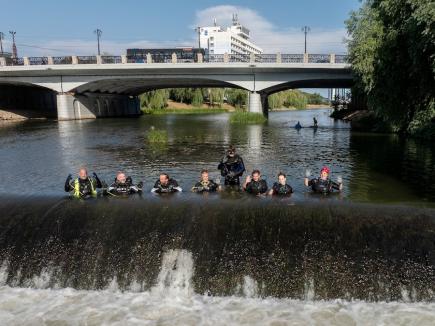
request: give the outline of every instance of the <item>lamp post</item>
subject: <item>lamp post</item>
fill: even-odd
[[[15,42],[15,37],[16,31],[9,31],[9,32],[12,36],[13,41],[12,50],[12,58],[16,59],[18,57],[17,52],[17,50]]]
[[[2,41],[4,40],[4,33],[2,32],[0,32],[0,54],[2,55],[4,54],[3,45]]]
[[[308,32],[312,31],[311,30],[309,26],[304,26],[302,29],[302,30],[304,33],[305,40],[304,45],[305,43],[304,50],[305,55],[307,52],[307,36]]]
[[[97,36],[97,41],[98,55],[100,55],[100,38],[102,34],[102,30],[98,29],[97,28],[94,32]]]

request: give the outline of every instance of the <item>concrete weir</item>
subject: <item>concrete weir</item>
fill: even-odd
[[[58,120],[71,120],[92,119],[102,117],[129,116],[136,116],[141,114],[139,101],[137,97],[122,95],[84,93],[86,94],[57,94],[57,112]]]

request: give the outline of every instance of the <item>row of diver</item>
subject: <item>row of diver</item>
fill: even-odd
[[[122,172],[118,172],[114,181],[110,186],[100,179],[96,173],[89,177],[86,168],[81,168],[77,178],[73,179],[71,173],[67,178],[65,184],[65,191],[70,193],[73,197],[78,198],[97,197],[97,189],[102,189],[103,195],[120,196],[126,196],[132,194],[143,192],[143,183],[134,184],[131,177]],[[259,170],[253,170],[242,185],[242,189],[248,193],[255,195],[265,195],[290,196],[293,192],[292,187],[287,184],[286,176],[283,172],[279,173],[277,182],[274,183],[271,189],[268,189],[266,180],[261,178],[261,174]],[[218,168],[225,179],[225,186],[240,188],[240,179],[245,171],[245,166],[242,157],[237,154],[234,146],[230,146],[225,155],[218,165]],[[322,167],[319,177],[310,179],[310,173],[307,169],[304,181],[305,187],[310,187],[314,193],[329,194],[335,191],[342,192],[343,185],[340,177],[336,183],[330,179],[330,170],[326,167]],[[171,178],[165,173],[161,173],[154,185],[151,192],[159,194],[181,192],[182,190],[177,181]],[[220,181],[216,182],[209,178],[209,174],[207,170],[202,170],[200,180],[193,186],[191,190],[198,193],[209,192],[216,192],[221,190]]]

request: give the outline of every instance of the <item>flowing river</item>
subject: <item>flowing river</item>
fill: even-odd
[[[271,113],[267,124],[242,126],[228,123],[228,114],[147,116],[137,119],[105,119],[89,121],[2,123],[0,129],[0,167],[3,173],[0,183],[0,325],[416,325],[435,325],[435,183],[435,145],[388,135],[352,133],[347,123],[330,120],[329,109]],[[259,168],[270,186],[279,171],[285,172],[295,192],[291,198],[253,198],[241,193],[222,193],[206,196],[189,193],[202,168],[209,169],[213,178],[219,178],[217,165],[229,144],[234,144],[249,170]],[[70,200],[63,190],[64,179],[83,165],[110,183],[118,170],[126,171],[135,182],[144,181],[145,194],[128,198],[101,198],[84,201]],[[312,196],[302,183],[306,168],[315,176],[323,165],[331,167],[333,179],[342,176],[344,184],[343,194],[327,197]],[[149,192],[160,171],[168,172],[187,191],[173,196],[153,196]],[[150,145],[146,137],[151,127],[168,132],[168,142]],[[314,116],[319,122],[319,128],[293,129],[297,121],[309,128]]]

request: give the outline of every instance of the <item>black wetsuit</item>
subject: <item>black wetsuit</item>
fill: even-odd
[[[246,184],[246,192],[250,193],[255,195],[262,194],[266,193],[268,188],[267,186],[267,182],[265,180],[261,180],[257,181],[252,180],[252,181]]]
[[[64,188],[65,192],[71,192],[74,197],[79,198],[84,198],[96,195],[96,188],[102,188],[102,184],[100,180],[96,174],[93,175],[96,177],[88,177],[85,179],[77,178],[73,180],[70,174],[65,181]],[[74,185],[78,182],[79,187],[79,191],[77,192]]]
[[[286,196],[291,195],[293,192],[293,190],[291,186],[287,184],[283,185],[278,182],[275,182],[272,188],[273,192],[273,195]]]
[[[176,180],[172,179],[169,179],[168,183],[166,185],[162,185],[160,181],[161,180],[157,180],[152,190],[152,192],[159,193],[170,193],[182,191],[178,184]]]
[[[340,186],[336,183],[329,179],[324,180],[320,178],[316,178],[309,181],[308,184],[312,188],[313,192],[319,193],[326,194],[332,193],[335,190],[340,190]]]
[[[221,170],[221,175],[225,177],[225,185],[240,185],[240,178],[245,170],[245,165],[244,167],[243,159],[237,154],[233,157],[226,156],[218,165],[218,169]]]
[[[116,180],[110,186],[107,190],[108,193],[117,196],[126,196],[130,194],[138,193],[142,191],[142,182],[137,185],[133,185],[131,177],[127,177],[126,182],[122,183]]]
[[[195,185],[192,189],[192,191],[200,193],[203,192],[215,192],[218,190],[219,186],[219,185],[212,180],[210,180],[207,182],[201,181],[195,184]]]

